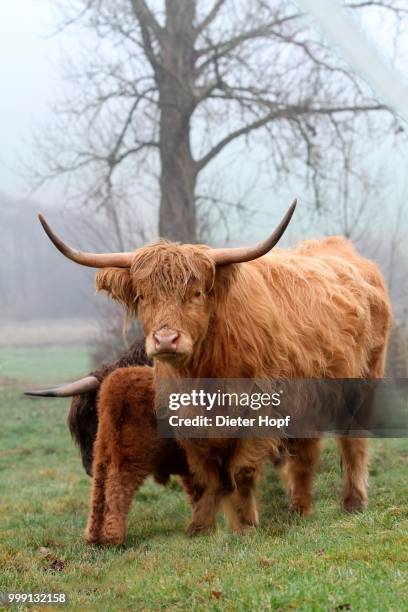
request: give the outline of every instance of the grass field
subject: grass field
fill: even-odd
[[[18,347],[0,347],[0,386],[2,378],[15,380],[17,384],[21,381],[39,385],[60,382],[65,382],[78,375],[85,375],[90,369],[90,348],[85,345],[68,346]]]
[[[69,610],[317,610],[408,610],[408,509],[407,504],[408,444],[406,440],[373,441],[371,464],[371,502],[369,510],[359,515],[347,516],[340,511],[338,500],[340,477],[339,461],[333,440],[327,441],[317,479],[314,512],[310,518],[288,517],[286,500],[281,484],[271,470],[267,470],[260,489],[261,528],[241,538],[228,533],[221,519],[216,534],[189,540],[184,532],[189,516],[188,506],[176,480],[166,489],[148,481],[135,497],[129,519],[129,532],[125,547],[102,549],[84,546],[82,536],[87,516],[90,481],[83,471],[65,425],[68,400],[23,400],[17,387],[9,385],[0,390],[0,590],[66,592],[70,600]],[[52,360],[50,378],[67,378],[62,357]],[[74,369],[83,357],[81,353],[70,363]]]

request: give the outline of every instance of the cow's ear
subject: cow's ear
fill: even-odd
[[[220,299],[223,299],[228,292],[232,283],[233,283],[236,277],[238,268],[237,264],[228,264],[230,265],[218,266],[216,268],[215,280],[214,285],[214,291]]]
[[[124,305],[130,311],[134,305],[134,294],[130,271],[128,268],[104,268],[99,271],[96,276],[96,292],[103,291],[107,292],[109,296]]]

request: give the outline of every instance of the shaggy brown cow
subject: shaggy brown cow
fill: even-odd
[[[230,249],[211,249],[205,246],[183,245],[160,241],[131,253],[97,254],[76,252],[63,243],[40,217],[47,234],[61,252],[78,263],[103,269],[97,274],[97,289],[106,291],[140,320],[144,326],[147,354],[155,360],[155,378],[180,378],[379,378],[383,373],[385,352],[391,319],[391,307],[382,276],[374,263],[359,256],[348,241],[340,237],[306,242],[295,250],[278,250],[268,257],[263,257],[279,241],[295,209],[295,202],[280,225],[268,240],[254,247]],[[210,440],[181,440],[197,490],[190,533],[212,529],[216,512],[222,503],[233,530],[239,532],[258,522],[253,488],[262,463],[280,445],[278,440]],[[362,509],[367,501],[367,441],[361,439],[341,438],[339,442],[344,470],[343,505],[349,511]],[[289,457],[286,470],[294,510],[306,515],[311,509],[311,482],[318,455],[319,440],[292,441],[293,455]]]

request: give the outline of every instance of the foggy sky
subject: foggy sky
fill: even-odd
[[[53,0],[14,0],[0,3],[0,68],[2,91],[0,98],[0,130],[2,146],[0,152],[0,192],[9,197],[18,199],[24,197],[32,198],[27,181],[16,173],[20,158],[29,165],[35,160],[36,153],[33,143],[32,133],[35,128],[47,123],[50,104],[55,101],[64,86],[60,73],[61,55],[65,53],[75,59],[80,54],[83,32],[79,33],[74,27],[55,34],[58,15]],[[286,208],[289,201],[296,195],[302,202],[306,194],[305,185],[292,181],[276,195],[269,185],[265,186],[261,182],[252,192],[250,198],[268,216],[273,209],[277,215]],[[364,28],[372,42],[387,61],[392,62],[395,52],[393,41],[394,24],[392,19],[385,19],[382,11],[367,11],[365,15]],[[394,200],[405,198],[407,183],[403,180],[407,173],[406,155],[392,151],[389,143],[385,142],[375,153],[381,165],[383,159],[392,179]],[[39,209],[44,206],[59,204],[63,201],[62,179],[51,182],[35,194]],[[258,163],[257,151],[253,149],[250,161],[246,158],[237,180],[250,183]],[[401,68],[408,64],[408,34],[404,33],[401,38],[397,67]],[[257,237],[265,231],[261,223],[255,223],[250,232]],[[223,159],[216,159],[212,167],[223,168]],[[316,23],[311,16],[312,23]]]
[[[0,69],[2,94],[0,98],[0,130],[2,146],[0,152],[0,191],[12,197],[20,197],[27,194],[27,184],[15,171],[19,157],[30,163],[35,157],[31,137],[33,129],[36,125],[46,122],[49,112],[49,105],[55,98],[62,84],[58,66],[62,49],[74,57],[79,54],[81,46],[81,35],[71,28],[54,36],[56,20],[55,4],[50,0],[14,0],[0,3]],[[394,56],[392,19],[386,20],[381,12],[374,11],[365,19],[364,26],[372,42],[387,59],[392,61]],[[408,61],[408,33],[402,37],[397,64],[400,69],[406,66]],[[37,196],[45,203],[49,203],[60,194],[58,184],[44,188]]]
[[[52,24],[53,10],[50,3],[43,0],[15,0],[0,3],[0,72],[1,78],[0,119],[1,148],[0,155],[0,190],[13,197],[20,197],[26,194],[27,186],[14,170],[17,165],[17,158],[21,157],[29,162],[35,156],[30,139],[35,124],[45,121],[49,112],[47,106],[52,101],[53,95],[61,83],[58,73],[58,56],[62,44],[73,49],[79,45],[79,41],[71,38],[67,33],[57,37],[45,37],[53,31]]]
[[[101,298],[93,299],[93,284],[88,277],[77,277],[77,272],[46,242],[36,219],[35,212],[43,207],[59,231],[65,224],[53,210],[54,206],[62,201],[62,182],[56,182],[35,194],[36,203],[22,208],[13,205],[13,201],[27,195],[27,183],[13,171],[19,156],[29,163],[37,159],[32,140],[32,132],[35,125],[46,123],[49,116],[49,105],[55,100],[63,85],[59,68],[62,49],[73,57],[79,56],[83,39],[76,29],[71,29],[52,36],[56,25],[55,4],[52,0],[4,0],[0,5],[0,73],[1,77],[0,118],[1,149],[0,158],[0,214],[3,246],[14,237],[20,239],[17,220],[7,223],[3,220],[12,213],[22,219],[32,233],[26,240],[34,250],[43,250],[43,267],[39,269],[38,279],[45,278],[44,301],[38,297],[37,302],[27,300],[27,292],[19,296],[21,304],[20,316],[38,315],[45,312],[45,304],[55,316],[69,316],[72,295],[81,298],[72,310],[72,314],[88,315],[92,303],[99,304]],[[264,216],[250,225],[251,239],[265,237],[265,219],[276,221],[295,195],[302,203],[305,187],[301,182],[288,181],[288,185],[277,194],[269,188],[256,187],[251,193],[251,199]],[[408,188],[407,151],[396,152],[389,143],[384,142],[374,154],[387,171],[392,195],[384,204],[384,208],[392,206],[401,199],[407,200]],[[364,25],[372,42],[388,62],[393,60],[393,24],[374,12]],[[319,233],[315,225],[301,227],[301,218],[297,217],[297,224],[289,228],[287,239],[297,241],[299,237],[316,237]],[[257,150],[252,150],[250,162],[245,156],[242,171],[233,183],[250,181],[257,164]],[[3,270],[3,276],[10,282],[9,293],[16,289],[22,273],[8,267]],[[401,69],[408,64],[408,37],[405,35],[396,68]],[[59,275],[67,281],[65,292],[55,286]],[[50,282],[44,271],[49,268],[58,276],[56,282]],[[223,169],[224,160],[220,158],[214,163]],[[243,234],[239,233],[231,239],[243,240]],[[26,261],[32,257],[31,251],[26,253]],[[32,284],[36,286],[40,283],[33,277]],[[63,235],[69,239],[70,235],[65,229]],[[23,266],[25,274],[31,275]],[[389,173],[390,162],[393,168]]]

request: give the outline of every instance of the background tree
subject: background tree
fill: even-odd
[[[42,152],[43,165],[37,168],[37,179],[44,180],[66,175],[69,194],[76,201],[106,212],[115,231],[117,246],[124,249],[129,241],[128,230],[137,224],[143,235],[152,233],[157,179],[160,193],[158,233],[162,236],[184,242],[197,240],[197,203],[201,201],[221,209],[226,202],[201,189],[207,169],[227,148],[239,158],[253,145],[265,159],[265,169],[275,181],[291,175],[309,183],[313,194],[313,205],[318,208],[323,204],[325,189],[332,189],[340,172],[349,170],[349,137],[365,139],[391,132],[395,126],[394,117],[373,95],[369,89],[336,55],[292,2],[279,0],[164,0],[77,0],[62,16],[63,27],[81,27],[85,49],[83,58],[65,62],[65,72],[70,94],[54,107],[55,124],[41,132],[38,145]],[[356,14],[373,9],[390,12],[399,20],[408,14],[406,3],[400,0],[348,1],[343,4]],[[354,177],[359,177],[360,168],[353,167]],[[361,168],[361,175],[366,181],[366,172]]]

